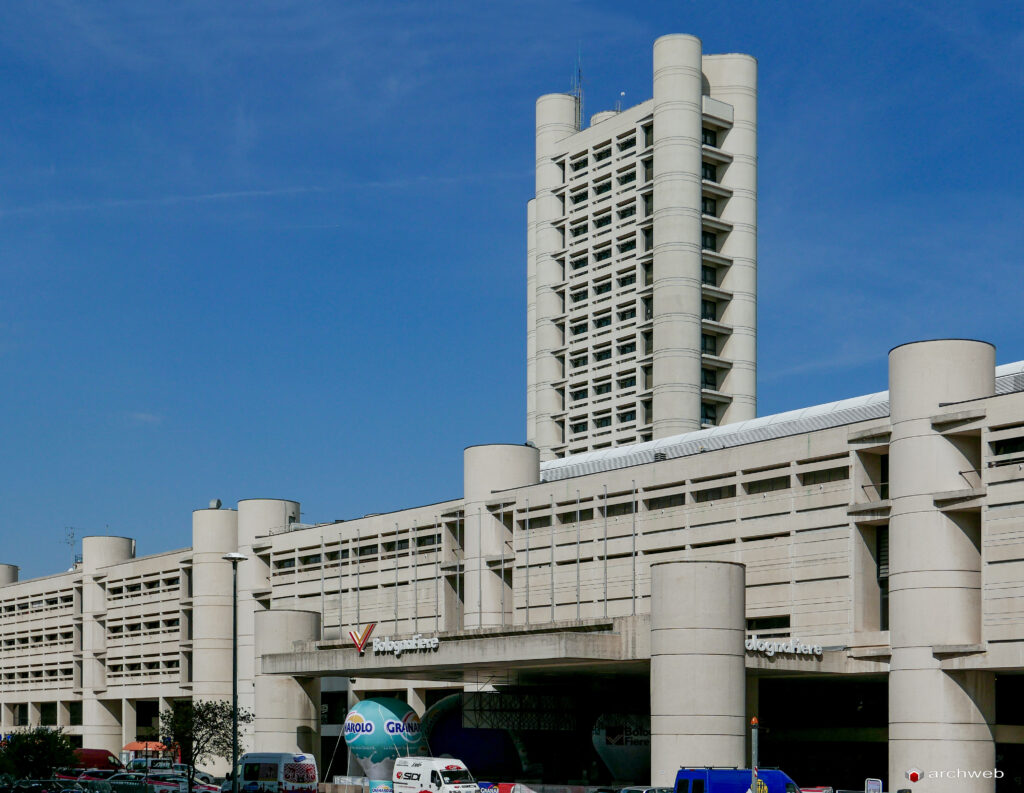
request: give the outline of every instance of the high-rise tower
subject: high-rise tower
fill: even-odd
[[[753,418],[756,404],[756,60],[744,54],[703,55],[701,41],[691,35],[669,35],[654,43],[653,98],[629,109],[596,113],[586,129],[579,129],[578,96],[551,93],[538,99],[536,129],[536,196],[528,204],[528,439],[538,446],[544,459],[674,435],[707,426]]]

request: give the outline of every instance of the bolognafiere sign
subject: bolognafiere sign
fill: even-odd
[[[745,649],[749,652],[755,652],[770,657],[777,655],[804,656],[809,656],[820,659],[823,654],[823,646],[802,643],[796,638],[785,641],[766,640],[752,637],[745,640]]]

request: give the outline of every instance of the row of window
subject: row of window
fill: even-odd
[[[30,646],[35,647],[51,647],[72,643],[75,635],[71,630],[53,630],[45,632],[24,633],[20,635],[5,634],[2,640],[2,648],[7,649]]]
[[[72,590],[66,591],[45,596],[32,598],[24,595],[22,599],[4,603],[1,610],[5,614],[20,614],[32,612],[42,612],[74,607],[74,595]]]

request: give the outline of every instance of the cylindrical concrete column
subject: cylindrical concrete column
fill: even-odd
[[[193,511],[192,595],[193,599],[192,626],[193,658],[192,673],[193,695],[195,699],[225,700],[231,697],[232,597],[232,571],[230,562],[224,561],[223,556],[238,549],[238,514],[235,510],[221,509],[201,509]]]
[[[17,565],[9,564],[0,564],[0,586],[16,583],[18,581],[19,573],[19,568]]]
[[[250,709],[254,709],[255,649],[254,614],[261,609],[252,595],[256,591],[270,588],[270,565],[253,552],[252,546],[256,539],[285,531],[294,523],[298,522],[300,515],[300,506],[298,502],[280,499],[245,499],[238,503],[238,552],[245,556],[247,560],[238,564],[238,643],[239,705]]]
[[[94,573],[100,568],[128,560],[134,557],[135,549],[135,542],[132,538],[108,536],[87,536],[82,539],[82,568],[84,573]]]
[[[82,742],[84,747],[106,749],[117,755],[123,746],[121,720],[121,699],[104,700],[88,695],[82,698]]]
[[[485,505],[495,492],[540,483],[539,449],[528,445],[490,444],[469,447],[464,450],[464,487],[465,511],[464,528],[465,590],[464,627],[468,628],[498,625],[511,620],[513,601],[512,590],[506,586],[501,571],[488,568],[487,557],[500,558],[505,543],[505,556],[510,562],[514,555],[511,546],[511,532],[501,523],[501,516],[492,514]]]
[[[653,434],[656,439],[700,428],[701,256],[701,164],[702,95],[701,40],[690,35],[671,35],[658,38],[654,45],[653,119],[654,153],[653,161],[654,283],[653,328],[654,339]]]
[[[719,199],[720,219],[732,226],[718,251],[732,261],[718,284],[733,295],[719,319],[733,330],[718,354],[732,362],[724,388],[732,397],[732,402],[718,423],[744,421],[756,417],[757,237],[757,62],[752,56],[740,54],[706,55],[703,59],[703,70],[710,87],[711,97],[733,107],[733,126],[718,140],[718,147],[728,152],[733,158],[718,181],[733,193],[727,200]]]
[[[527,415],[526,438],[532,442],[536,443],[536,423],[537,419],[536,392],[536,356],[537,352],[536,341],[537,306],[536,249],[536,213],[535,200],[530,200],[527,205],[527,396]]]
[[[547,94],[538,99],[536,105],[536,196],[534,200],[535,216],[536,268],[536,346],[534,371],[536,400],[535,443],[541,449],[542,459],[553,459],[551,448],[562,443],[561,429],[553,415],[563,411],[562,401],[555,384],[564,377],[557,355],[564,346],[563,330],[559,326],[565,311],[558,290],[564,279],[563,268],[554,254],[564,248],[563,232],[557,227],[564,219],[564,208],[554,191],[564,183],[563,171],[553,158],[557,143],[576,131],[576,99],[568,94]]]
[[[659,787],[673,784],[679,766],[743,766],[745,738],[745,567],[739,563],[678,561],[651,565],[651,756],[652,784]]]
[[[95,616],[106,611],[106,592],[102,576],[97,574],[104,568],[134,558],[135,541],[125,537],[89,536],[82,539],[82,686],[93,692],[103,692],[106,688],[106,641],[105,624]],[[119,740],[120,728],[119,722],[115,728]],[[119,719],[120,709],[119,700],[116,709]],[[88,722],[82,725],[88,728]]]
[[[889,616],[892,652],[889,681],[889,790],[901,786],[906,771],[913,767],[928,771],[991,770],[994,766],[994,674],[986,672],[950,673],[943,671],[935,651],[942,646],[975,644],[981,641],[981,517],[976,511],[942,512],[935,500],[941,494],[967,490],[976,485],[981,456],[979,435],[943,435],[930,420],[944,405],[994,394],[995,350],[988,343],[966,340],[940,340],[903,345],[890,351],[890,412],[892,431],[890,447]],[[993,791],[993,779],[929,778],[929,791]]]
[[[257,674],[255,681],[254,751],[301,752],[314,754],[319,758],[320,679],[316,678],[297,679],[290,676]],[[321,616],[318,612],[298,610],[265,610],[255,614],[256,639],[255,650],[257,658],[267,654],[291,652],[295,643],[320,640]]]

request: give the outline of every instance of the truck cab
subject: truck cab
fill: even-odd
[[[465,764],[460,760],[453,758],[414,757],[400,757],[395,760],[393,776],[393,785],[394,793],[479,793],[479,788]]]

